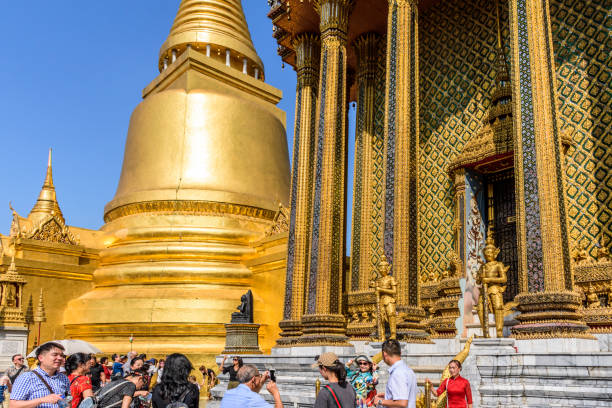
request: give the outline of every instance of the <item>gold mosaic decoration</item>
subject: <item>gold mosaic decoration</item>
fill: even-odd
[[[420,14],[419,26],[421,86],[420,149],[420,185],[419,200],[420,234],[419,269],[421,274],[440,270],[449,263],[445,256],[452,250],[453,236],[453,197],[452,184],[446,170],[450,162],[462,151],[465,144],[479,129],[490,102],[490,94],[494,85],[495,71],[496,23],[495,2],[472,0],[461,0],[449,2],[442,2]],[[508,45],[507,7],[504,2],[501,15],[503,43]]]
[[[612,242],[612,80],[610,72],[612,64],[612,49],[609,38],[610,22],[608,14],[612,4],[611,0],[595,0],[587,2],[579,0],[550,0],[550,6],[557,78],[558,113],[561,130],[571,136],[573,144],[568,151],[566,165],[566,185],[570,234],[570,249],[583,244],[591,256],[596,257],[597,248],[595,244],[603,237],[606,242]]]

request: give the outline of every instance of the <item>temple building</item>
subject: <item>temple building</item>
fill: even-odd
[[[45,292],[46,321],[41,324],[40,340],[34,317],[27,319],[30,327],[29,348],[41,341],[65,338],[77,338],[89,341],[107,353],[135,350],[159,357],[175,351],[188,354],[198,364],[220,352],[225,345],[225,327],[245,291],[252,289],[254,318],[260,324],[259,345],[264,352],[274,345],[282,310],[285,264],[288,223],[289,158],[285,128],[285,114],[277,106],[282,92],[265,83],[264,65],[254,49],[240,0],[182,0],[168,37],[159,52],[159,74],[143,91],[143,101],[134,109],[129,126],[122,171],[115,197],[104,207],[104,225],[99,232],[68,226],[55,196],[50,159],[41,195],[27,218],[15,213],[9,236],[2,236],[4,269],[9,267],[13,255],[17,271],[27,279],[24,296],[36,310],[41,287]]]
[[[508,267],[503,300],[506,319],[506,335],[519,339],[566,337],[586,338],[612,331],[612,265],[607,254],[612,240],[612,173],[609,27],[607,2],[513,0],[509,1],[316,0],[290,1],[271,0],[269,14],[281,59],[297,71],[297,91],[285,305],[278,346],[325,344],[345,345],[348,341],[369,340],[375,327],[376,301],[372,283],[383,254],[391,265],[397,284],[398,336],[409,342],[426,343],[436,338],[465,337],[475,320],[479,288],[474,279],[484,261],[482,253],[488,237],[500,248],[498,260]],[[347,145],[355,138],[353,209],[346,210]],[[348,135],[347,107],[356,102],[355,134]],[[351,233],[350,266],[345,267],[345,235]],[[344,230],[348,216],[352,219],[352,231]]]
[[[160,74],[146,87],[130,121],[121,176],[115,196],[103,209],[104,226],[96,232],[67,225],[54,191],[50,158],[41,194],[27,218],[14,212],[10,235],[1,237],[3,293],[0,317],[30,327],[29,344],[61,337],[86,339],[107,352],[127,351],[133,335],[134,349],[154,355],[183,351],[198,363],[220,353],[227,344],[225,327],[245,293],[253,297],[253,320],[260,325],[259,342],[263,353],[243,354],[245,362],[276,368],[284,404],[300,408],[313,406],[316,376],[307,371],[315,355],[332,350],[345,361],[357,354],[377,355],[383,339],[396,336],[420,383],[443,372],[450,358],[460,358],[475,395],[475,406],[607,406],[612,366],[612,169],[610,1],[601,0],[268,0],[268,12],[281,61],[295,70],[297,79],[293,157],[289,167],[284,114],[277,106],[282,93],[265,82],[265,69],[253,46],[240,0],[183,0],[157,61]],[[355,105],[355,134],[349,134],[349,104]],[[212,397],[222,396],[228,381],[223,376]],[[354,186],[347,185],[350,160],[354,163]],[[355,157],[347,157],[354,140]]]

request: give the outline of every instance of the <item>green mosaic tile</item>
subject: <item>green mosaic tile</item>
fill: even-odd
[[[421,113],[420,122],[420,223],[420,271],[440,271],[448,265],[447,254],[452,249],[454,210],[452,184],[446,172],[446,168],[452,159],[459,153],[470,136],[479,129],[486,110],[489,105],[489,94],[494,82],[493,64],[496,41],[495,28],[496,24],[494,3],[486,0],[461,0],[439,2],[437,7],[432,7],[421,14],[419,19],[420,67],[421,82],[420,109]],[[503,37],[508,38],[507,24],[502,23]],[[507,22],[507,11],[504,6],[501,19]]]
[[[612,23],[609,16],[612,0],[594,0],[587,2],[579,0],[550,0],[550,6],[557,76],[560,127],[571,134],[574,145],[569,151],[566,165],[568,208],[570,231],[570,245],[573,249],[580,243],[586,246],[593,257],[596,252],[596,244],[603,235],[608,243],[612,242],[612,143],[610,114],[612,108],[610,68],[612,64],[612,46],[609,35]]]

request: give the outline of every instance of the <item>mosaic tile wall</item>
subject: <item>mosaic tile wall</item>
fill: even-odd
[[[560,128],[571,134],[574,144],[568,151],[566,166],[566,184],[570,233],[570,246],[572,250],[580,243],[586,246],[594,257],[596,250],[595,244],[603,235],[609,247],[612,240],[612,42],[610,34],[612,27],[612,17],[608,14],[612,7],[612,0],[550,0],[550,7],[558,88]]]
[[[420,271],[440,271],[448,265],[447,254],[453,246],[453,202],[452,183],[446,172],[447,165],[460,152],[470,136],[479,129],[484,114],[490,103],[489,95],[494,83],[494,53],[496,45],[496,23],[494,2],[486,0],[458,0],[454,1],[443,1],[421,14],[419,22],[420,80],[421,93],[420,98],[420,209]],[[501,17],[504,42],[508,45],[507,10],[504,6]]]

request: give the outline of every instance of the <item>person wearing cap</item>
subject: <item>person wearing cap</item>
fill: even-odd
[[[373,400],[376,395],[376,386],[378,383],[378,375],[376,371],[377,367],[366,355],[359,355],[353,360],[349,360],[346,365],[347,373],[347,377],[355,390],[357,395],[357,402],[368,406],[372,406]]]
[[[220,408],[268,408],[273,407],[258,393],[269,378],[269,372],[260,374],[255,366],[250,364],[245,364],[237,371],[237,377],[239,384],[237,387],[226,391],[221,401]],[[266,387],[267,391],[274,397],[274,408],[284,408],[282,403],[279,391],[275,382],[269,381]]]
[[[323,378],[330,384],[323,386],[316,398],[314,408],[355,408],[357,399],[355,390],[346,380],[347,373],[344,365],[339,360],[336,354],[332,352],[327,352],[320,355],[312,366],[318,369]]]
[[[416,408],[417,382],[415,373],[405,363],[401,358],[401,347],[399,342],[394,339],[389,339],[382,343],[382,351],[383,359],[389,367],[389,378],[386,387],[386,391],[377,395],[374,400],[374,405],[392,408]]]

